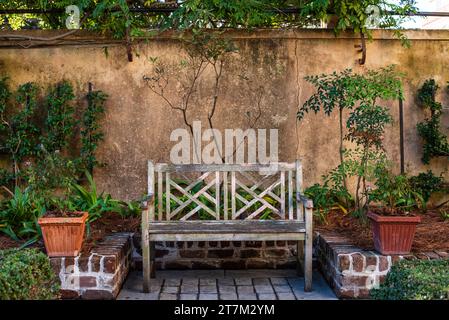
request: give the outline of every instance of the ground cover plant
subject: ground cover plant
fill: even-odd
[[[377,289],[373,289],[370,293],[372,298],[380,300],[449,300],[449,260],[404,260],[392,266],[391,270],[388,274],[384,283]]]
[[[26,249],[22,250],[12,249],[7,250],[0,250],[0,300],[48,300],[58,298],[59,290],[58,280],[51,266],[48,257],[43,253],[35,249]]]

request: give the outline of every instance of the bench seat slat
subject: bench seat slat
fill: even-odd
[[[279,240],[288,241],[299,241],[305,239],[305,233],[291,233],[293,232],[285,233],[276,233],[270,232],[272,233],[183,233],[173,234],[175,233],[167,234],[168,233],[160,234],[149,234],[149,240],[152,241],[223,241],[275,241]]]
[[[280,233],[301,233],[305,232],[305,226],[304,222],[297,221],[275,220],[261,220],[247,221],[243,220],[239,221],[217,221],[209,220],[207,221],[189,221],[151,222],[149,225],[149,234],[192,234],[196,233],[209,234],[236,234],[241,233],[246,234],[250,233],[255,234]]]

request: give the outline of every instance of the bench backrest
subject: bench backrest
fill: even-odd
[[[302,191],[302,166],[299,160],[293,163],[249,164],[207,164],[175,165],[162,163],[154,164],[149,160],[148,165],[148,193],[155,196],[155,214],[150,215],[150,220],[171,220],[210,219],[222,220],[257,219],[304,220],[303,207],[296,204],[297,194]]]

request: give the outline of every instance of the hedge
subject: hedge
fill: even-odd
[[[55,274],[46,255],[36,249],[11,249],[7,250],[0,250],[0,300],[39,300],[58,299],[59,283]]]
[[[372,298],[382,300],[449,300],[449,260],[403,260],[392,266],[392,267],[386,278],[385,282],[377,289],[372,289],[371,294]]]

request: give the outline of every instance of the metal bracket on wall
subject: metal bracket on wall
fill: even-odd
[[[360,50],[357,51],[362,53],[362,58],[358,59],[358,61],[360,65],[364,65],[366,61],[366,56],[367,52],[366,45],[366,41],[364,33],[360,33],[361,37],[361,44],[355,45],[354,47]]]

